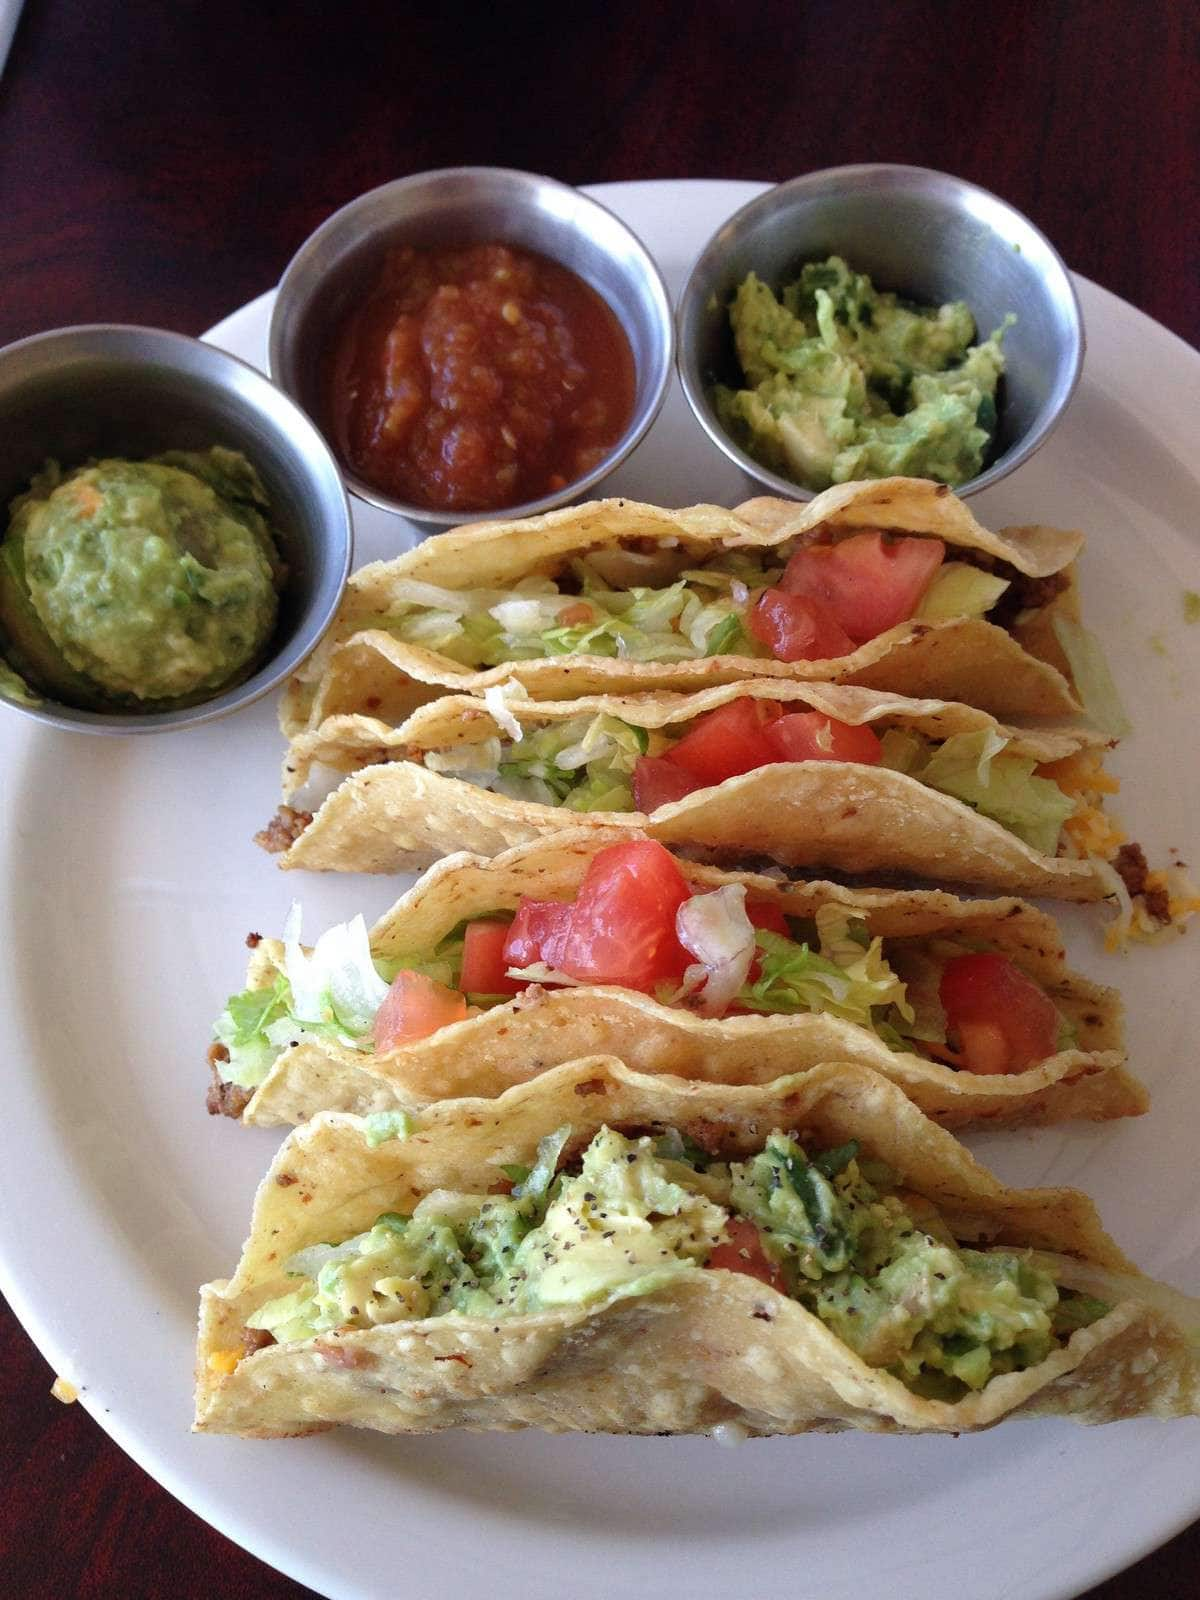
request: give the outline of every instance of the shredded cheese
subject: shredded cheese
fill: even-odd
[[[1084,749],[1058,761],[1040,765],[1037,770],[1038,775],[1052,780],[1068,795],[1092,793],[1097,794],[1117,794],[1120,789],[1120,780],[1103,769],[1101,752]]]
[[[1083,805],[1064,824],[1064,831],[1083,856],[1097,856],[1103,860],[1111,860],[1127,838],[1126,834],[1096,806]]]

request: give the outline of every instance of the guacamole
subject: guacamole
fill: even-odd
[[[995,434],[997,385],[1005,364],[1000,342],[1011,316],[980,345],[969,307],[958,301],[936,308],[913,305],[879,290],[837,256],[804,265],[798,279],[785,285],[779,297],[752,273],[740,284],[728,314],[746,387],[715,386],[713,397],[721,422],[736,443],[765,466],[815,491],[849,480],[899,475],[929,478],[955,487],[979,474]]]
[[[268,499],[254,467],[238,452],[217,447],[203,452],[170,452],[145,461],[101,459],[65,474],[49,462],[27,491],[11,503],[11,520],[0,551],[0,633],[8,664],[34,687],[66,703],[93,709],[142,709],[199,700],[247,673],[275,628],[282,568],[268,518]]]
[[[776,1131],[748,1162],[715,1161],[677,1132],[632,1139],[606,1126],[565,1172],[555,1173],[572,1131],[566,1126],[541,1141],[534,1169],[505,1168],[515,1185],[510,1195],[469,1195],[437,1189],[420,1200],[410,1216],[382,1213],[371,1229],[341,1243],[312,1245],[285,1263],[297,1288],[258,1307],[246,1325],[285,1344],[326,1333],[449,1314],[499,1318],[647,1294],[706,1267],[749,1272],[804,1306],[868,1364],[888,1371],[918,1393],[950,1400],[982,1387],[995,1375],[1034,1365],[1110,1307],[1059,1287],[1048,1273],[1013,1250],[960,1247],[931,1201],[900,1189],[888,1171],[859,1157],[857,1144],[807,1154],[795,1137]]]

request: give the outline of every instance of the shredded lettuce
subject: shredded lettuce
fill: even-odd
[[[271,987],[244,991],[231,997],[214,1025],[214,1036],[228,1051],[229,1061],[219,1064],[223,1079],[246,1089],[256,1088],[265,1079],[278,1053],[278,1049],[268,1041],[267,1032],[273,1023],[287,1017],[290,1003],[290,985],[281,973]]]
[[[452,776],[483,787],[491,786],[502,756],[503,744],[497,736],[473,743],[462,743],[442,749],[427,751],[424,755],[424,765],[431,771]]]
[[[1076,810],[1076,801],[1051,780],[1034,775],[1037,764],[1032,758],[1019,756],[1006,748],[1007,741],[992,728],[956,735],[937,745],[916,732],[892,727],[881,737],[881,765],[904,773],[992,818],[1042,854],[1055,856],[1063,824]]]
[[[522,726],[513,713],[508,704],[510,698],[522,698],[521,687],[510,680],[503,684],[492,684],[485,690],[484,701],[496,725],[514,742],[519,743],[523,737]]]
[[[819,950],[763,929],[756,930],[756,942],[761,954],[759,975],[740,990],[736,1001],[746,1009],[772,1014],[828,1013],[877,1032],[877,1009],[886,1017],[892,1007],[904,1020],[913,1021],[913,1014],[904,985],[884,958],[881,938],[869,939],[864,947],[860,933],[865,934],[865,927],[842,908],[832,904],[817,911]]]
[[[363,917],[329,928],[307,955],[299,944],[301,923],[298,906],[293,906],[286,923],[284,968],[269,987],[247,990],[231,997],[214,1025],[214,1036],[226,1047],[230,1060],[219,1064],[223,1078],[250,1090],[263,1082],[282,1049],[308,1040],[337,1043],[346,1048],[370,1053],[374,1048],[371,1030],[392,978],[401,968],[421,972],[448,987],[457,987],[464,945],[461,929],[450,934],[432,951],[377,957],[371,952]]]
[[[559,1159],[570,1138],[572,1130],[570,1124],[565,1124],[540,1140],[537,1146],[534,1167],[513,1187],[513,1198],[539,1200],[546,1196],[556,1173]]]
[[[708,656],[735,654],[743,656],[756,654],[754,643],[748,634],[742,616],[729,611],[722,619],[714,623],[705,635],[704,654]]]
[[[291,1015],[300,1022],[335,1026],[345,1037],[343,1043],[352,1044],[370,1029],[389,987],[375,969],[364,919],[360,913],[348,923],[336,924],[324,932],[308,955],[300,945],[301,909],[294,902],[284,928],[284,971],[291,988]]]
[[[632,774],[638,757],[649,749],[647,732],[606,714],[591,718],[579,717],[533,730],[525,729],[520,743],[490,739],[479,744],[425,752],[425,766],[515,799],[578,811],[628,811],[633,809]]]
[[[915,731],[893,726],[881,735],[880,756],[880,766],[908,775],[916,775],[924,765],[932,749],[931,742]]]
[[[1053,620],[1053,631],[1068,661],[1072,678],[1090,722],[1099,730],[1115,738],[1126,737],[1132,732],[1132,725],[1122,703],[1101,645],[1096,635],[1071,619],[1056,614]]]
[[[963,802],[1003,825],[1034,849],[1050,857],[1056,853],[1063,824],[1075,809],[1075,801],[1051,780],[1035,776],[1036,761],[1007,752],[993,729],[955,736],[936,748],[924,768],[915,774],[924,783]]]
[[[746,886],[726,884],[716,891],[693,895],[681,904],[676,915],[676,930],[680,943],[696,960],[684,973],[685,990],[694,989],[697,1009],[707,1015],[722,1015],[743,988],[756,950],[755,930],[745,911]]]
[[[428,977],[448,988],[457,988],[463,960],[464,940],[461,930],[456,930],[440,941],[434,950],[408,952],[375,957],[376,970],[390,983],[401,970],[416,972]]]
[[[507,592],[483,589],[456,591],[408,580],[399,588],[393,611],[378,623],[403,640],[444,654],[465,665],[479,667],[564,654],[581,654],[644,661],[687,660],[720,653],[759,656],[769,654],[743,627],[752,592],[774,582],[782,569],[757,552],[721,552],[709,566],[677,572],[682,557],[663,550],[651,568],[676,567],[673,582],[612,588],[599,563],[584,557],[571,563],[579,594],[561,592],[553,580],[539,576],[523,579]],[[578,614],[581,604],[591,611],[585,619]]]

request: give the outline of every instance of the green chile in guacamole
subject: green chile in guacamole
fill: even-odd
[[[216,446],[208,451],[166,453],[144,461],[104,458],[65,474],[51,461],[10,507],[11,521],[0,551],[0,628],[6,660],[32,686],[67,703],[91,709],[146,709],[198,700],[246,675],[274,630],[283,569],[268,518],[268,498],[255,469],[241,453]]]
[[[1000,341],[1012,317],[978,345],[973,317],[964,302],[953,302],[937,308],[917,306],[876,288],[837,256],[804,265],[798,279],[784,286],[779,297],[752,273],[740,284],[729,312],[745,388],[714,387],[713,396],[719,418],[735,442],[767,467],[816,491],[850,480],[898,475],[930,478],[955,487],[979,473],[996,431],[996,388],[1005,363]]]

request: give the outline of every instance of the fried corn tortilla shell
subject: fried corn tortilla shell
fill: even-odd
[[[195,1426],[197,1430],[276,1438],[343,1423],[390,1432],[429,1432],[451,1427],[645,1433],[703,1433],[727,1423],[755,1436],[850,1428],[891,1432],[959,1432],[987,1428],[1008,1417],[1055,1415],[1093,1424],[1138,1415],[1183,1416],[1200,1410],[1196,1303],[1143,1277],[1103,1231],[1090,1200],[1072,1189],[1008,1189],[887,1081],[863,1068],[834,1063],[770,1084],[733,1088],[644,1075],[604,1057],[562,1065],[492,1100],[443,1101],[422,1114],[411,1137],[370,1146],[362,1119],[327,1112],[285,1140],[257,1194],[250,1234],[233,1278],[201,1290]],[[1033,1367],[992,1378],[983,1389],[955,1402],[921,1398],[884,1370],[870,1367],[799,1303],[741,1272],[685,1271],[650,1293],[521,1315],[480,1318],[458,1314],[351,1329],[241,1355],[246,1317],[295,1285],[280,1265],[307,1245],[353,1237],[386,1211],[406,1214],[433,1189],[479,1194],[496,1188],[505,1164],[533,1165],[539,1139],[566,1123],[577,1151],[604,1125],[632,1133],[675,1128],[728,1158],[749,1155],[777,1127],[826,1147],[858,1140],[860,1155],[886,1162],[906,1189],[935,1203],[960,1243],[991,1243],[1041,1253],[1065,1287],[1103,1277],[1108,1312]]]
[[[352,575],[338,615],[324,642],[292,681],[281,705],[281,723],[288,738],[332,715],[371,712],[393,722],[446,691],[477,693],[515,677],[531,698],[557,700],[592,694],[669,690],[688,691],[759,675],[787,681],[834,681],[965,701],[1002,716],[1065,717],[1079,712],[1065,658],[1052,632],[1054,616],[1079,621],[1072,564],[1084,541],[1078,532],[1037,525],[987,531],[949,489],[924,480],[895,478],[836,486],[803,505],[763,497],[731,510],[704,504],[672,511],[627,500],[602,500],[519,521],[482,523],[433,536],[394,560],[370,565]],[[575,556],[626,552],[626,573],[614,565],[612,583],[626,585],[670,583],[683,553],[695,563],[727,551],[778,552],[781,563],[795,548],[814,540],[849,536],[867,530],[940,538],[951,557],[972,551],[1038,580],[1063,572],[1069,581],[1061,593],[1021,614],[1010,631],[978,617],[899,623],[841,658],[787,663],[769,658],[721,655],[678,662],[647,662],[578,654],[514,661],[476,672],[436,651],[397,639],[380,621],[396,611],[398,586],[413,580],[447,589],[506,588],[533,574],[551,576]]]
[[[640,813],[569,813],[571,825],[641,829],[667,845],[705,851],[714,860],[767,857],[783,865],[855,875],[896,874],[1008,893],[1097,901],[1109,892],[1108,882],[1092,861],[1043,856],[1001,825],[907,775],[877,766],[821,761],[765,766],[658,808],[650,818]],[[337,717],[292,741],[284,765],[284,798],[291,798],[312,779],[314,766],[346,775],[280,858],[282,867],[374,873],[419,869],[460,848],[487,856],[564,827],[564,809],[510,798],[421,765],[423,752],[480,742],[504,733],[485,704],[470,696],[448,696],[418,709],[397,728],[368,717]],[[973,707],[937,700],[915,700],[851,686],[755,680],[687,695],[607,696],[557,703],[508,700],[508,709],[525,730],[585,715],[609,714],[638,728],[671,730],[744,695],[782,703],[788,711],[813,709],[845,723],[911,729],[934,739],[991,728],[1008,739],[1011,752],[1049,763],[1107,744],[1102,736],[1077,728],[1013,730]]]
[[[852,890],[821,882],[782,884],[771,878],[679,862],[696,893],[741,883],[753,900],[777,906],[788,917],[810,920],[821,906],[837,903],[884,940],[884,954],[902,977],[934,939],[949,939],[1002,953],[1038,982],[1076,1030],[1076,1044],[1018,1074],[981,1076],[888,1047],[872,1031],[827,1013],[706,1018],[630,989],[608,986],[537,988],[420,1040],[373,1055],[328,1041],[305,1041],[284,1049],[242,1112],[247,1124],[296,1124],[324,1109],[359,1113],[419,1109],[440,1098],[494,1096],[547,1068],[587,1054],[616,1054],[634,1070],[726,1084],[764,1083],[836,1058],[870,1067],[894,1081],[927,1114],[950,1128],[981,1121],[1003,1126],[1039,1124],[1077,1117],[1101,1119],[1142,1113],[1148,1104],[1144,1088],[1124,1071],[1120,998],[1068,970],[1058,928],[1048,916],[1015,899],[966,901],[935,891]],[[440,862],[375,925],[369,937],[373,954],[391,958],[431,950],[464,921],[515,911],[522,897],[572,900],[598,850],[629,836],[606,830],[576,830],[512,849],[491,860],[461,852]],[[250,959],[247,988],[270,989],[283,967],[283,945],[263,939]]]

